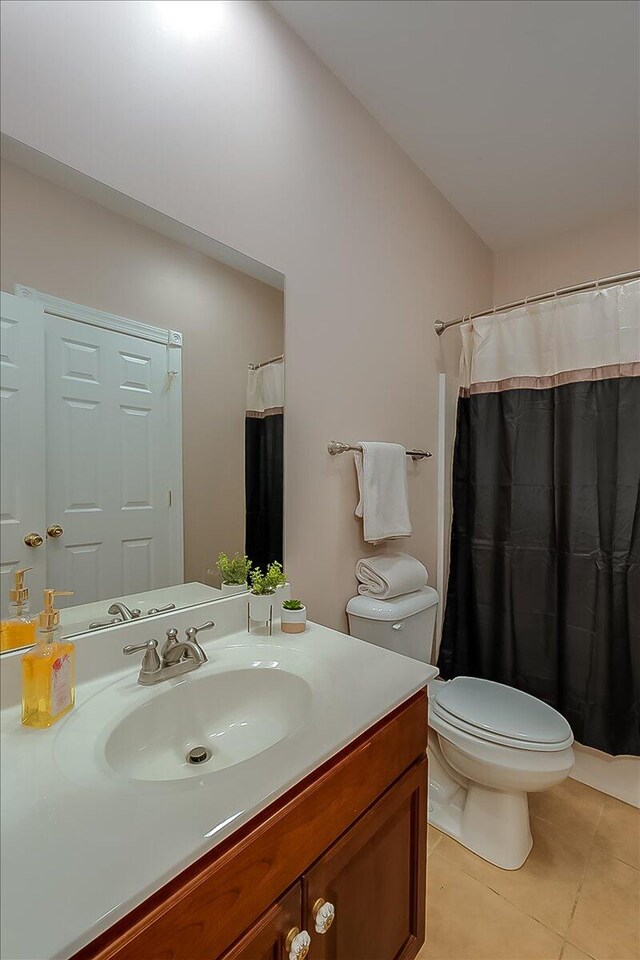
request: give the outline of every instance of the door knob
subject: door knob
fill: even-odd
[[[318,898],[315,902],[312,909],[312,916],[315,923],[315,929],[318,934],[326,934],[335,919],[335,908],[333,904],[327,901],[322,898]]]
[[[311,941],[309,933],[305,930],[300,931],[298,927],[293,927],[287,935],[285,943],[285,949],[288,955],[289,960],[304,960],[309,952]]]
[[[32,532],[27,534],[24,538],[24,542],[27,546],[32,547],[38,547],[43,544],[43,537],[39,534],[35,532]]]
[[[58,524],[53,524],[47,528],[47,535],[52,538],[58,538],[62,536],[64,532],[63,528]]]

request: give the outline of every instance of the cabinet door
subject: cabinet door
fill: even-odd
[[[260,918],[228,952],[224,954],[221,960],[287,960],[288,956],[284,945],[290,930],[301,927],[301,883],[297,884]]]
[[[309,960],[391,960],[415,957],[424,939],[426,869],[427,757],[413,767],[339,840],[329,849],[304,878],[304,905],[303,920],[312,938]],[[314,907],[320,899],[333,905],[335,912],[333,923],[325,933],[316,932],[314,920]]]

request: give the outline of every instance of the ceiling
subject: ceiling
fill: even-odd
[[[640,4],[632,0],[374,0],[270,0],[279,13],[370,112],[495,251],[569,230],[637,205],[640,167]]]

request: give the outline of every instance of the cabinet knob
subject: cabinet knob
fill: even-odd
[[[315,923],[315,929],[318,934],[326,934],[333,923],[335,918],[335,908],[333,904],[327,901],[322,898],[318,898],[315,902],[312,909],[312,916]]]
[[[56,539],[62,536],[64,532],[63,528],[58,524],[53,524],[47,528],[47,535],[52,538]]]
[[[285,943],[285,948],[288,953],[289,960],[304,960],[309,952],[311,941],[309,933],[305,930],[300,931],[298,927],[293,927],[287,935]]]
[[[35,532],[32,532],[25,535],[24,540],[25,545],[35,548],[41,546],[43,543],[43,537],[39,534]]]

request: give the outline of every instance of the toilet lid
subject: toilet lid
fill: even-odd
[[[518,741],[543,744],[559,744],[571,737],[571,728],[565,719],[554,709],[540,700],[517,689],[493,681],[469,677],[457,677],[442,686],[435,696],[438,712],[453,725],[459,720],[466,726],[477,728],[480,735],[482,731]]]

